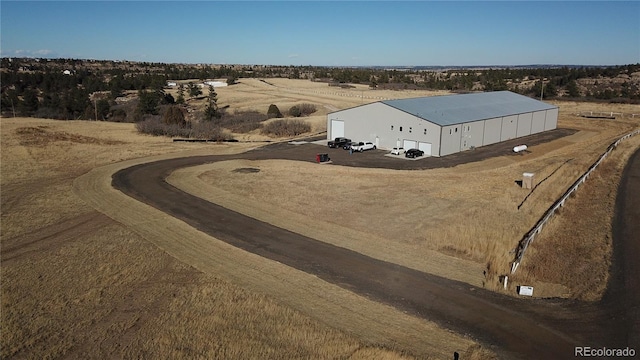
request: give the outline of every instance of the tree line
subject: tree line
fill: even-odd
[[[30,116],[59,119],[123,119],[122,110],[116,106],[115,99],[130,91],[138,91],[144,112],[151,108],[151,103],[165,104],[184,101],[167,96],[163,90],[169,80],[227,78],[230,85],[242,78],[282,77],[334,83],[368,84],[372,89],[423,89],[446,90],[463,92],[508,90],[536,97],[553,98],[559,94],[576,99],[640,102],[640,90],[637,81],[624,81],[613,84],[607,80],[640,72],[640,64],[602,67],[524,67],[508,68],[428,70],[420,68],[390,69],[380,68],[300,66],[178,64],[59,59],[1,58],[0,81],[1,87],[0,110],[4,116]],[[581,84],[581,79],[597,79],[587,86]],[[210,107],[207,116],[211,117],[216,110]]]

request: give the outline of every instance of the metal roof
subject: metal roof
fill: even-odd
[[[525,96],[508,91],[476,93],[454,95],[424,97],[381,101],[382,103],[439,125],[444,126],[470,122],[531,112],[552,109],[558,107]]]

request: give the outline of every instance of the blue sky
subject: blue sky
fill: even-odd
[[[442,2],[426,1],[389,2],[377,1],[334,2],[330,1],[108,1],[2,1],[0,5],[0,52],[3,57],[38,57],[144,61],[170,63],[198,63],[350,66],[385,65],[519,65],[542,64],[620,65],[640,62],[640,1],[605,1],[534,2],[526,1],[473,2],[453,1]]]

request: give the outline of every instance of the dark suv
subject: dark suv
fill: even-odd
[[[338,148],[342,147],[346,144],[351,142],[351,139],[350,139],[343,137],[338,137],[333,140],[328,142],[328,147],[331,148]]]
[[[424,155],[424,151],[417,149],[410,149],[406,151],[405,156],[405,157],[409,158],[413,158],[422,156]]]

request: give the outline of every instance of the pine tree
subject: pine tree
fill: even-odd
[[[209,91],[208,98],[208,104],[205,110],[205,120],[212,120],[215,118],[220,118],[221,116],[218,110],[217,99],[217,94],[214,87],[211,85],[209,85],[208,90]]]
[[[185,102],[184,93],[184,88],[183,84],[180,84],[178,90],[178,98],[176,99],[176,103],[178,104],[182,104]]]

